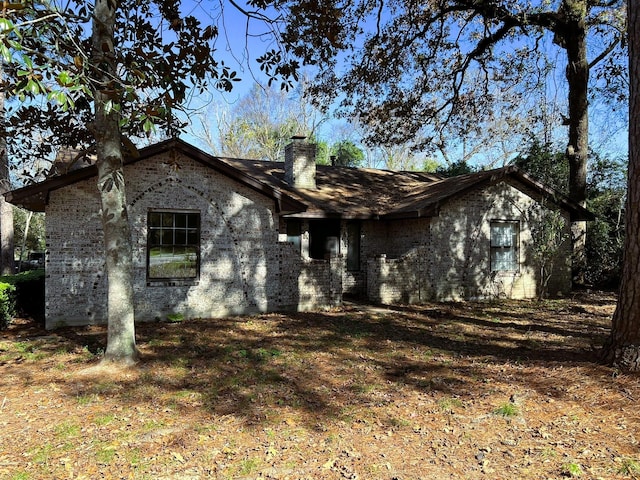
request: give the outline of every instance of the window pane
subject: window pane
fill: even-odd
[[[168,212],[149,212],[148,219],[148,279],[168,279],[193,278],[197,277],[199,268],[199,213]]]
[[[492,265],[494,271],[511,271],[516,269],[514,251],[513,249],[496,249],[492,251]]]
[[[189,227],[194,228],[198,228],[199,226],[199,214],[195,213],[189,213],[191,214],[186,214],[187,224],[186,226]]]
[[[186,225],[187,220],[187,216],[184,214],[176,213],[175,216],[175,227],[178,228],[186,228],[187,224]]]
[[[512,244],[512,239],[514,231],[514,224],[495,224],[491,226],[491,246],[510,247]]]
[[[162,230],[161,231],[161,244],[164,245],[171,245],[174,243],[173,240],[173,230],[169,229],[164,229]]]
[[[161,225],[161,214],[157,212],[151,212],[149,215],[149,226],[152,227],[157,227]]]
[[[175,233],[175,244],[178,245],[185,245],[187,242],[187,237],[186,230],[176,230]]]
[[[347,226],[347,270],[354,271],[360,270],[360,223],[349,223]]]
[[[492,222],[490,226],[491,266],[491,271],[517,271],[519,266],[518,261],[518,222],[505,222]]]
[[[299,252],[301,251],[301,222],[298,220],[287,220],[286,225],[287,242],[290,242],[294,244],[296,250]]]
[[[150,245],[158,245],[160,242],[160,232],[161,231],[153,229],[155,230],[150,230],[148,234],[148,240]]]
[[[170,213],[162,213],[162,226],[165,227],[173,227],[174,218],[174,214]]]
[[[190,229],[188,230],[187,231],[187,238],[186,243],[189,245],[194,245],[198,244],[198,230],[196,229]]]
[[[197,274],[197,251],[196,247],[179,248],[167,247],[159,247],[150,249],[149,256],[149,278],[194,278]]]

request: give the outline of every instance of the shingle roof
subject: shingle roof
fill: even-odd
[[[294,189],[284,181],[284,163],[216,157],[206,153],[179,139],[172,139],[140,150],[140,156],[126,159],[125,164],[133,163],[173,149],[222,173],[275,200],[278,211],[284,215],[309,218],[384,219],[407,218],[437,215],[440,205],[455,196],[481,186],[508,180],[532,189],[570,212],[572,220],[591,220],[593,215],[581,206],[542,184],[515,167],[507,167],[449,178],[442,178],[436,175],[423,172],[395,172],[386,170],[325,166],[317,166],[316,177],[317,189]],[[97,175],[96,166],[88,166],[78,170],[9,192],[5,196],[9,202],[34,210],[43,211],[50,191]]]

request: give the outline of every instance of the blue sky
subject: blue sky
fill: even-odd
[[[236,83],[232,92],[211,92],[209,96],[196,99],[194,104],[205,105],[210,102],[232,105],[250,90],[255,81],[266,82],[266,77],[261,74],[255,58],[266,50],[276,47],[268,42],[274,41],[270,36],[259,36],[265,32],[265,27],[256,21],[251,21],[248,28],[251,35],[248,39],[245,35],[247,26],[246,17],[227,2],[220,2],[209,0],[194,1],[186,3],[192,5],[192,12],[204,22],[224,20],[224,27],[221,31],[219,57],[227,64],[237,69],[242,81]],[[591,115],[591,146],[615,155],[627,155],[627,136],[625,112],[608,112],[604,106],[592,104]],[[564,77],[565,62],[564,53],[553,46],[549,40],[548,48],[555,53],[558,67],[550,77],[547,89],[549,98],[556,98],[562,106],[566,101],[566,81]],[[560,144],[565,141],[566,135],[564,129],[559,129],[556,135]]]

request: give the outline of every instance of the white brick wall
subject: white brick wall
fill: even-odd
[[[532,260],[531,220],[536,221],[535,214],[532,219],[531,207],[537,204],[533,198],[507,183],[501,183],[484,189],[472,191],[441,206],[440,215],[423,224],[388,226],[388,232],[398,231],[402,236],[403,249],[395,245],[390,251],[396,250],[400,255],[375,256],[369,260],[367,275],[367,295],[373,300],[381,303],[410,302],[430,300],[454,300],[490,298],[533,298],[537,296],[538,270]],[[490,266],[490,224],[491,220],[518,220],[520,225],[519,251],[520,271],[516,273],[492,273]],[[567,293],[571,288],[570,266],[565,264],[557,266],[549,285],[549,292],[554,295]],[[564,257],[571,258],[570,241],[564,243]],[[565,214],[565,231],[569,233],[569,219]]]
[[[180,158],[177,163],[167,155],[126,166],[127,196],[132,229],[134,275],[135,311],[137,320],[165,319],[169,314],[180,313],[187,317],[209,317],[278,310],[283,308],[306,309],[335,304],[341,302],[341,277],[334,274],[343,260],[303,262],[288,242],[278,242],[278,224],[273,201],[190,159]],[[104,269],[103,244],[98,197],[94,178],[51,192],[46,214],[48,252],[46,298],[47,326],[94,323],[106,321],[106,281]],[[159,282],[148,284],[146,275],[147,215],[149,209],[197,209],[201,214],[201,268],[199,281],[170,284]]]
[[[308,257],[309,242],[307,221],[302,222],[302,255],[286,239],[272,200],[188,158],[175,158],[165,155],[126,166],[127,194],[132,231],[134,275],[135,311],[137,320],[166,319],[169,314],[180,313],[187,317],[211,317],[288,309],[303,310],[340,305],[343,292],[356,293],[365,292],[371,300],[382,303],[503,297],[526,298],[536,297],[537,270],[531,261],[530,208],[536,200],[506,182],[472,191],[443,205],[438,217],[386,222],[364,221],[361,230],[361,272],[346,272],[345,254],[326,260],[313,260]],[[96,323],[106,321],[106,281],[98,196],[94,178],[51,192],[46,212],[47,241],[46,326]],[[149,209],[186,209],[199,211],[201,220],[201,267],[199,280],[173,283],[148,282],[146,273],[147,217]],[[521,270],[516,274],[490,273],[489,225],[492,220],[519,220]],[[568,292],[570,286],[570,270],[568,265],[558,269],[550,284],[550,293]],[[346,222],[342,221],[341,251],[346,253]],[[566,242],[566,256],[570,256],[570,244]]]

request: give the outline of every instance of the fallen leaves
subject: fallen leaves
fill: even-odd
[[[445,304],[377,309],[373,316],[365,309],[182,322],[178,325],[139,324],[139,344],[144,360],[137,368],[116,371],[103,368],[83,345],[98,345],[105,332],[100,326],[46,334],[25,321],[0,334],[0,478],[88,478],[121,479],[145,477],[163,479],[243,478],[250,479],[330,479],[557,478],[578,466],[588,478],[633,478],[639,460],[640,418],[636,415],[640,386],[638,377],[612,374],[587,355],[591,344],[605,337],[615,299],[610,297],[592,310],[588,298],[550,302],[498,302],[487,304]]]

